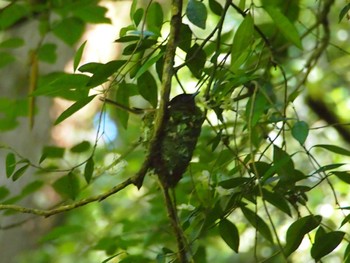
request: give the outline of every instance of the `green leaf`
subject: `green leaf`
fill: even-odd
[[[215,0],[209,0],[209,7],[213,13],[219,16],[221,16],[223,11],[223,9],[221,5]]]
[[[252,180],[251,178],[241,177],[235,177],[237,178],[233,178],[229,179],[219,182],[219,186],[223,187],[225,189],[230,189],[238,187],[241,187],[247,184],[248,183],[252,182]]]
[[[153,65],[163,56],[163,54],[162,52],[157,55],[153,57],[152,57],[145,62],[138,70],[135,76],[133,77],[136,79],[138,78],[144,73]]]
[[[93,95],[82,99],[78,101],[72,105],[62,113],[61,114],[56,120],[54,123],[54,125],[56,125],[60,123],[72,115],[79,110],[84,107],[93,100],[96,96],[97,95]]]
[[[350,214],[348,214],[342,221],[340,227],[341,227],[350,221]]]
[[[152,2],[148,9],[146,18],[146,22],[148,29],[149,30],[153,32],[157,35],[160,36],[161,34],[161,29],[163,24],[164,14],[163,16],[163,11],[161,5],[157,2]]]
[[[80,225],[65,225],[63,226],[59,226],[54,228],[47,234],[43,236],[40,240],[41,243],[47,243],[48,241],[52,241],[65,236],[70,236],[75,233],[83,232],[84,230],[84,228]]]
[[[85,141],[85,140],[73,146],[70,150],[72,153],[80,153],[85,152],[89,150],[91,146],[91,143],[89,141]]]
[[[25,5],[20,3],[14,3],[5,8],[1,9],[0,16],[0,29],[5,29],[11,26],[21,19],[22,18],[30,14],[29,5]]]
[[[75,44],[80,38],[82,35],[84,31],[84,24],[80,19],[72,17],[70,17],[64,19],[54,26],[52,31],[55,35],[67,44],[71,46]]]
[[[1,200],[7,197],[10,193],[10,192],[7,187],[4,186],[0,186],[0,200]]]
[[[186,15],[190,22],[200,28],[204,29],[206,28],[207,12],[206,7],[202,2],[195,0],[189,0],[186,10]]]
[[[312,147],[317,147],[325,149],[334,153],[335,153],[346,156],[350,156],[350,151],[343,148],[335,145],[331,145],[319,144],[320,145],[315,145]]]
[[[236,71],[245,61],[249,55],[250,53],[250,47],[254,40],[254,34],[255,32],[254,27],[254,23],[253,19],[250,14],[248,14],[239,26],[234,36],[232,45],[231,54],[231,70]]]
[[[13,181],[15,181],[19,179],[25,172],[28,168],[29,167],[29,163],[26,164],[13,173],[12,178]]]
[[[15,38],[10,38],[2,42],[0,42],[0,48],[17,48],[22,46],[26,43],[25,42],[22,38],[13,37]]]
[[[250,97],[247,104],[246,108],[246,112],[245,112],[247,120],[249,120],[252,127],[253,127],[259,122],[268,106],[268,102],[264,95],[263,94],[259,92],[255,97]],[[253,108],[252,106],[253,103]]]
[[[94,161],[92,157],[90,157],[86,163],[84,171],[84,177],[87,183],[89,184],[92,178],[94,170]]]
[[[22,197],[27,196],[32,193],[35,192],[41,188],[44,184],[42,181],[37,180],[32,182],[27,185],[22,189],[21,194]]]
[[[93,248],[96,250],[101,250],[105,251],[107,255],[114,254],[117,248],[117,239],[114,237],[102,237]]]
[[[87,41],[87,40],[82,43],[82,44],[78,49],[74,57],[73,69],[74,71],[75,72],[79,65],[82,57],[83,52],[85,48]]]
[[[66,175],[62,177],[55,181],[52,185],[56,192],[60,194],[63,198],[67,197],[73,200],[75,200],[79,192],[79,181],[76,175],[72,172],[71,172]]]
[[[269,6],[264,6],[265,11],[267,12],[274,22],[277,27],[281,32],[283,36],[297,47],[301,49],[302,49],[302,46],[301,39],[297,30],[293,23],[277,8],[271,5],[267,5]]]
[[[192,32],[190,28],[187,24],[182,24],[180,29],[180,33],[181,39],[180,37],[178,45],[183,51],[188,52],[188,51],[191,47],[192,37]]]
[[[299,219],[290,225],[290,226],[287,231],[286,238],[286,245],[284,249],[284,253],[288,256],[292,253],[298,248],[304,237],[304,236],[312,230],[316,228],[321,223],[322,217],[317,215],[315,216],[311,215]]]
[[[339,14],[339,18],[338,22],[339,24],[344,17],[349,12],[350,8],[350,3],[349,3],[345,6],[344,6]]]
[[[344,252],[344,258],[343,263],[350,263],[350,244],[349,242]]]
[[[233,223],[226,219],[224,219],[220,221],[219,225],[219,229],[220,235],[227,245],[233,250],[237,253],[238,253],[239,245],[239,233],[237,228]]]
[[[145,73],[140,76],[137,80],[138,89],[141,96],[145,99],[155,108],[157,107],[157,101],[158,103],[157,96],[158,96],[157,91],[157,84],[153,76],[150,72],[146,71]]]
[[[274,168],[275,168],[278,175],[282,177],[287,177],[295,170],[294,167],[294,163],[290,155],[286,152],[280,148],[278,146],[274,145],[273,158]]]
[[[56,52],[57,46],[56,44],[49,43],[45,43],[47,44],[42,45],[39,50],[38,53],[38,57],[40,61],[46,62],[52,64],[56,62],[57,56]]]
[[[289,215],[290,216],[292,215],[291,212],[290,208],[288,204],[283,195],[282,195],[277,192],[271,192],[263,188],[262,190],[263,192],[263,199],[265,200],[276,207],[283,212]]]
[[[243,213],[246,218],[255,229],[267,240],[272,243],[273,243],[273,238],[270,230],[267,224],[262,219],[258,214],[245,207],[242,206],[241,209]]]
[[[118,71],[125,63],[125,61],[123,60],[114,60],[116,61],[111,61],[105,64],[101,64],[97,65],[95,64],[97,67],[93,75],[87,85],[87,86],[91,87],[95,87],[106,82],[108,78]]]
[[[350,172],[346,171],[334,171],[330,173],[336,175],[339,179],[348,184],[350,184]]]
[[[136,27],[139,25],[142,20],[142,18],[144,14],[144,9],[142,8],[138,8],[134,13],[132,17],[132,21],[133,20]]]
[[[16,158],[14,154],[12,153],[8,153],[6,157],[6,163],[5,161],[6,167],[6,174],[7,178],[11,177],[11,176],[13,173],[16,167]]]
[[[325,233],[320,236],[316,236],[314,243],[311,249],[311,256],[317,261],[321,259],[324,256],[330,253],[340,244],[344,237],[345,233],[340,231],[331,231],[333,232]]]
[[[303,145],[308,135],[309,131],[309,127],[307,123],[303,121],[297,121],[293,126],[291,132],[292,132],[292,136],[302,145]]]
[[[0,58],[1,56],[0,64],[0,68],[1,68],[15,61],[16,61],[15,57],[9,53],[5,52],[0,52]]]
[[[41,163],[46,159],[48,158],[53,159],[58,159],[63,157],[65,152],[65,148],[61,147],[51,146],[46,146],[43,148],[43,152],[39,161],[39,163]]]
[[[105,16],[108,9],[104,7],[95,5],[82,5],[82,6],[78,8],[72,9],[72,13],[83,21],[87,23],[92,23],[96,24],[103,23],[111,23],[111,20]]]
[[[188,51],[186,55],[186,63],[192,74],[197,78],[201,78],[202,72],[204,68],[206,60],[206,54],[204,50],[197,44],[194,44]]]

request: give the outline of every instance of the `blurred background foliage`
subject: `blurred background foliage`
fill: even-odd
[[[196,262],[300,262],[300,257],[305,262],[349,262],[349,168],[350,144],[349,115],[349,1],[284,0],[238,1],[211,0],[207,1],[190,0],[184,2],[183,18],[175,61],[171,97],[184,92],[191,93],[199,89],[197,103],[207,115],[191,164],[175,190],[178,215],[189,244],[188,255]],[[159,102],[165,49],[168,39],[171,1],[19,0],[0,2],[0,72],[2,80],[0,102],[0,142],[3,171],[0,189],[1,241],[11,243],[9,229],[25,229],[32,244],[18,249],[11,262],[175,262],[176,241],[168,220],[164,203],[156,176],[149,173],[140,190],[131,185],[107,198],[57,214],[50,211],[102,194],[136,174],[142,165],[146,151],[144,143],[145,133],[142,117],[117,108],[102,101],[108,99],[130,107],[145,109],[156,108]],[[28,144],[32,135],[39,139],[34,148]],[[42,210],[48,210],[48,219],[39,217]],[[38,130],[45,131],[45,138],[36,134]],[[40,209],[24,211],[23,207]],[[24,140],[20,147],[13,143]],[[6,252],[1,250],[0,255],[6,258]]]

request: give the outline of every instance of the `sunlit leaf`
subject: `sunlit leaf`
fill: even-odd
[[[219,225],[219,229],[220,235],[229,247],[237,253],[238,253],[239,245],[239,233],[237,228],[233,223],[226,219],[224,219],[220,221]]]
[[[60,123],[72,115],[79,110],[84,107],[94,99],[96,95],[92,95],[92,96],[87,97],[78,101],[72,105],[62,113],[61,114],[56,120],[54,123],[54,125],[56,125]]]
[[[187,3],[186,13],[187,17],[191,23],[199,27],[200,28],[205,29],[206,27],[207,13],[206,6],[201,2],[197,0],[189,0],[188,5]]]
[[[284,252],[287,256],[294,252],[299,246],[303,239],[306,234],[317,227],[321,223],[322,217],[317,215],[315,216],[311,215],[299,219],[290,225],[290,226],[287,231],[286,238],[286,245],[284,249]]]
[[[331,232],[322,234],[324,235],[317,236],[317,234],[313,245],[311,249],[311,256],[317,261],[321,259],[324,256],[330,253],[340,244],[344,237],[345,233],[340,231],[333,231]]]

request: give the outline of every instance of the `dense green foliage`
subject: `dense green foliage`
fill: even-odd
[[[95,139],[81,137],[70,147],[46,145],[37,160],[20,153],[1,142],[1,150],[7,154],[3,161],[7,177],[14,184],[29,176],[33,179],[15,196],[7,186],[0,186],[0,208],[5,216],[14,216],[9,212],[29,213],[39,216],[64,216],[64,220],[41,238],[37,250],[23,256],[23,262],[174,262],[288,262],[332,261],[350,262],[348,188],[350,181],[348,166],[350,132],[346,129],[349,90],[348,61],[348,13],[350,5],[343,1],[281,0],[241,1],[189,0],[183,3],[182,20],[175,14],[183,1],[145,1],[144,5],[135,0],[130,3],[130,25],[123,27],[115,38],[115,45],[121,48],[121,56],[104,63],[97,61],[81,62],[90,39],[81,39],[87,24],[111,23],[106,14],[107,10],[98,0],[11,1],[0,10],[0,71],[19,60],[14,51],[27,46],[27,39],[11,36],[11,31],[21,24],[37,20],[36,31],[41,37],[28,54],[29,90],[26,97],[11,98],[0,97],[0,132],[15,131],[19,122],[25,115],[35,126],[35,113],[45,109],[35,102],[36,98],[62,98],[72,103],[52,122],[58,127],[75,118],[77,112],[87,106],[96,103],[98,109],[86,129],[94,125]],[[172,202],[176,202],[178,221],[165,204],[162,193],[163,186],[152,172],[148,158],[157,145],[158,135],[162,133],[162,117],[171,98],[181,93],[192,93],[198,90],[197,104],[206,116],[191,164],[174,190]],[[60,71],[41,73],[39,68],[57,61],[57,46],[60,41],[76,49],[72,72]],[[53,209],[45,210],[19,206],[21,200],[31,198],[48,186],[60,197]],[[180,237],[175,225],[184,236],[184,253],[187,259],[177,257]],[[142,119],[137,108],[157,109],[157,114],[148,114]],[[131,108],[131,112],[109,104],[110,100]],[[141,190],[134,186],[147,171]],[[322,207],[332,208],[332,216],[324,216]],[[171,57],[171,48],[176,49],[175,58]],[[118,136],[111,135],[116,126]]]

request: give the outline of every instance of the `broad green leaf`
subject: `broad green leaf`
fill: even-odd
[[[305,235],[317,227],[321,223],[322,217],[317,215],[315,216],[311,215],[299,219],[290,225],[290,226],[287,231],[286,238],[286,245],[284,249],[284,253],[288,256],[296,250],[299,246],[303,239]]]
[[[94,95],[87,97],[80,100],[76,102],[67,109],[58,117],[54,123],[54,125],[56,125],[60,123],[72,115],[79,110],[84,107],[93,100],[96,96],[97,95]]]
[[[201,2],[197,0],[189,0],[186,10],[186,15],[190,22],[200,28],[205,29],[206,27],[207,13],[206,6]]]
[[[0,58],[1,56],[0,64],[0,68],[1,68],[15,61],[16,61],[15,57],[9,53],[7,52],[0,52]]]
[[[251,225],[267,240],[272,243],[273,243],[273,238],[270,230],[268,226],[264,220],[256,213],[247,208],[242,206],[241,209],[244,215]]]
[[[326,255],[330,253],[340,244],[344,237],[345,233],[340,231],[332,231],[334,232],[324,233],[324,234],[320,236],[316,236],[314,243],[311,249],[311,256],[317,261],[319,260]]]
[[[142,20],[144,13],[144,9],[142,8],[138,8],[134,13],[132,19],[133,20],[136,27],[139,25]]]
[[[87,40],[82,43],[82,44],[78,49],[74,57],[73,68],[74,72],[75,72],[79,65],[82,57],[83,52],[85,48],[87,41]]]
[[[138,89],[141,96],[145,99],[155,108],[157,107],[157,101],[158,103],[157,96],[158,96],[157,91],[157,84],[154,78],[150,72],[146,71],[145,73],[140,76],[137,80]]]
[[[186,52],[191,48],[192,38],[192,32],[190,28],[187,24],[182,24],[180,29],[180,33],[181,37],[179,40],[178,45],[182,50]]]
[[[22,38],[13,37],[15,38],[10,38],[6,40],[5,40],[2,42],[0,42],[0,48],[17,48],[22,46],[26,43],[25,42]]]
[[[39,163],[42,163],[45,159],[49,158],[52,159],[63,158],[65,152],[65,148],[61,147],[51,146],[45,146],[43,149],[43,150]]]
[[[84,177],[87,183],[88,184],[89,184],[92,178],[94,170],[94,161],[92,157],[90,157],[86,163],[84,170]]]
[[[86,72],[94,74],[98,71],[99,67],[101,67],[101,65],[105,65],[103,63],[91,62],[89,63],[87,63],[79,67],[78,70],[83,73],[84,72]]]
[[[55,35],[67,44],[71,46],[75,44],[80,38],[82,35],[84,31],[84,24],[80,19],[72,17],[69,17],[64,19],[54,26],[53,25],[53,30],[52,30]]]
[[[265,200],[276,207],[283,212],[291,216],[291,211],[289,206],[283,195],[282,195],[277,192],[271,192],[263,188],[263,199]]]
[[[12,176],[12,180],[15,181],[19,179],[25,172],[28,168],[29,167],[29,163],[26,164],[14,172]]]
[[[345,15],[347,15],[350,9],[350,3],[348,3],[348,4],[344,6],[339,14],[338,24],[339,23],[340,23],[342,19],[343,19]]]
[[[82,232],[84,231],[84,228],[82,226],[78,225],[62,225],[64,226],[59,226],[54,228],[48,233],[41,238],[40,241],[41,243],[45,243],[49,241],[53,241],[54,240],[65,236],[69,236],[75,233]]]
[[[83,5],[83,6],[73,9],[72,12],[75,16],[79,18],[83,21],[87,23],[93,23],[97,24],[104,23],[111,23],[111,20],[105,16],[108,9],[104,7],[95,5]]]
[[[222,15],[223,9],[221,5],[215,0],[209,0],[209,6],[212,12],[217,15],[220,16]]]
[[[267,5],[269,6],[264,6],[265,11],[267,12],[274,22],[277,27],[281,32],[284,37],[291,42],[297,47],[302,50],[302,46],[301,39],[298,32],[296,28],[290,20],[277,8],[273,6]]]
[[[38,53],[38,57],[40,61],[46,62],[52,64],[56,62],[57,56],[56,52],[57,46],[56,44],[49,43],[45,43],[47,44],[42,45],[39,50]]]
[[[91,143],[89,141],[85,141],[85,140],[73,146],[70,150],[72,153],[80,153],[85,152],[89,150],[91,146]]]
[[[244,63],[250,52],[250,47],[254,40],[254,22],[252,16],[248,14],[239,26],[234,36],[232,45],[231,54],[231,70],[235,71]]]
[[[114,60],[116,61],[111,61],[105,64],[100,64],[96,69],[93,75],[87,85],[87,86],[91,87],[95,87],[100,85],[107,81],[109,77],[113,75],[115,73],[125,64],[125,60]],[[96,63],[95,66],[97,66]]]
[[[303,145],[308,135],[309,131],[309,127],[307,123],[303,121],[297,121],[293,126],[291,132],[292,132],[292,136],[302,145]]]
[[[10,193],[10,192],[7,187],[4,186],[0,186],[0,200],[1,200],[7,197]]]
[[[34,192],[35,192],[41,188],[44,184],[42,181],[37,180],[35,181],[34,181],[30,183],[23,188],[21,192],[21,196],[28,196],[28,195],[33,193]]]
[[[341,147],[335,145],[331,145],[319,144],[320,145],[315,145],[312,147],[317,147],[322,148],[335,153],[346,156],[350,156],[350,151]]]
[[[197,78],[200,79],[205,65],[206,59],[206,54],[204,50],[197,44],[194,44],[188,51],[186,55],[186,63],[192,74]]]
[[[334,171],[330,173],[333,174],[339,178],[339,179],[348,184],[350,184],[350,172],[346,171]]]
[[[219,225],[219,229],[220,235],[227,245],[233,250],[237,253],[238,253],[239,245],[239,233],[237,228],[233,223],[226,219],[224,219],[220,221]]]
[[[275,145],[274,144],[273,159],[274,167],[275,167],[277,174],[282,177],[286,177],[290,175],[291,175],[292,171],[294,171],[294,164],[292,159],[290,155],[282,149]]]
[[[246,112],[245,112],[247,120],[250,122],[251,127],[253,127],[259,122],[268,106],[268,102],[264,95],[259,92],[255,97],[250,97],[247,104],[246,108]],[[253,108],[252,106],[253,103]]]
[[[79,192],[79,181],[76,175],[72,172],[71,172],[66,175],[56,180],[52,185],[56,192],[60,194],[61,196],[65,198],[67,197],[73,200],[76,199],[77,196]]]
[[[29,5],[27,5],[19,3],[14,3],[5,8],[1,9],[0,16],[0,29],[5,29],[11,26],[21,19],[22,18],[30,14],[30,12]]]
[[[146,22],[148,29],[149,30],[153,32],[157,35],[160,36],[161,34],[161,29],[163,24],[164,14],[163,16],[163,11],[161,5],[157,2],[152,2],[148,9],[146,18]]]
[[[8,153],[6,157],[6,174],[7,178],[11,177],[11,176],[13,173],[16,167],[16,158],[14,154],[12,153]]]

